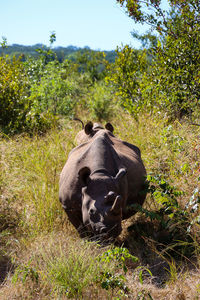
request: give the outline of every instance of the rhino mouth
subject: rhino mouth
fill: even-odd
[[[97,224],[93,225],[88,223],[84,225],[79,228],[79,232],[81,237],[88,239],[91,241],[107,242],[113,242],[121,232],[122,230],[121,223],[115,224],[112,227],[111,225],[107,226],[106,226],[102,224],[98,226]]]
[[[95,230],[92,230],[91,235],[92,233],[92,237],[96,240],[103,241],[108,241],[113,242],[117,237],[121,233],[122,229],[121,225],[116,224],[111,227],[109,227],[103,226]]]

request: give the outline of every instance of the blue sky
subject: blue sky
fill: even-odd
[[[129,44],[137,48],[141,45],[137,41],[133,39],[130,32],[134,29],[140,32],[144,32],[148,28],[134,23],[124,12],[122,8],[117,4],[115,0],[0,0],[0,9],[1,13],[0,22],[0,39],[2,36],[6,37],[9,45],[14,43],[26,45],[32,45],[38,43],[49,44],[49,37],[51,32],[55,30],[57,39],[54,46],[67,46],[71,45],[81,47],[88,46],[93,49],[109,50],[113,50],[118,46]]]

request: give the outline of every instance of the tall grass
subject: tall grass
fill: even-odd
[[[148,173],[163,174],[176,185],[187,194],[191,195],[194,188],[199,184],[200,168],[200,144],[199,146],[200,131],[198,127],[193,126],[187,121],[181,123],[177,121],[170,123],[161,116],[154,116],[156,117],[145,115],[140,117],[138,123],[133,122],[132,118],[127,115],[125,119],[119,118],[116,123],[116,129],[115,133],[123,139],[137,145],[141,150],[143,160],[147,169]]]
[[[1,163],[2,167],[3,195],[3,200],[9,201],[15,210],[20,213],[22,217],[21,222],[21,226],[28,226],[31,234],[37,234],[42,231],[52,231],[61,220],[63,214],[58,201],[58,188],[59,174],[66,160],[68,151],[73,147],[72,140],[72,132],[70,128],[68,131],[60,132],[55,130],[48,133],[46,136],[42,137],[37,136],[32,139],[26,136],[20,136],[15,139],[6,141],[4,140],[2,144],[3,148],[3,153]]]
[[[99,258],[100,258],[102,250],[96,245],[92,243],[72,237],[62,233],[55,232],[46,237],[42,236],[34,242],[31,246],[32,251],[16,269],[11,281],[16,285],[23,283],[28,289],[32,286],[43,294],[43,290],[48,290],[49,297],[52,299],[59,299],[60,297],[84,299],[92,297],[94,298],[99,294],[98,281],[102,273],[106,272],[108,269],[111,273],[115,266],[114,262],[110,264],[106,262],[102,263]]]
[[[200,294],[199,267],[199,227],[198,222],[191,230],[191,240],[185,247],[192,243],[192,251],[186,259],[186,265],[183,256],[175,257],[173,248],[179,252],[181,242],[176,235],[176,240],[170,240],[168,246],[166,242],[169,237],[169,230],[183,225],[171,223],[171,227],[161,231],[157,221],[137,215],[128,220],[123,222],[123,231],[118,240],[118,245],[126,246],[132,254],[140,258],[139,264],[151,272],[144,272],[142,281],[140,268],[137,272],[135,264],[127,262],[128,273],[123,274],[123,270],[119,269],[116,261],[106,263],[97,259],[105,250],[96,245],[80,240],[75,230],[69,222],[58,201],[58,189],[59,175],[65,163],[68,153],[74,146],[74,138],[79,129],[79,125],[74,122],[68,122],[63,129],[53,129],[45,135],[31,138],[25,135],[16,136],[11,139],[0,138],[0,164],[1,168],[0,183],[1,198],[0,209],[0,262],[9,262],[2,272],[6,273],[0,279],[2,283],[0,290],[0,299],[66,299],[70,298],[79,299],[113,299],[117,297],[122,300],[126,293],[131,299],[184,299],[198,299]],[[141,149],[142,157],[148,173],[163,175],[171,184],[184,192],[178,199],[179,203],[182,209],[194,193],[194,189],[199,187],[200,167],[200,129],[191,125],[186,121],[170,124],[162,118],[145,115],[140,117],[138,124],[130,117],[121,112],[119,117],[113,117],[112,122],[117,136],[136,145]],[[158,209],[157,203],[152,203],[152,199],[149,194],[144,207],[150,209]],[[122,288],[122,282],[128,286],[129,292]],[[107,291],[102,285],[102,280],[106,281]],[[186,287],[187,283],[191,286],[191,291]],[[200,215],[199,208],[195,215]]]

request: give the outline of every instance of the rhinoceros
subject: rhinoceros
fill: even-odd
[[[59,192],[59,199],[70,221],[82,236],[91,235],[103,240],[116,238],[121,233],[122,227],[122,220],[128,218],[136,212],[131,204],[143,204],[146,195],[144,189],[146,174],[145,168],[141,158],[141,154],[139,148],[114,136],[113,131],[113,126],[108,122],[104,128],[99,125],[94,126],[92,122],[87,123],[82,132],[85,141],[76,147],[70,152],[66,163],[60,175]]]

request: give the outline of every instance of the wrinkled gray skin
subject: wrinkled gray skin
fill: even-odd
[[[145,199],[144,186],[146,172],[140,154],[140,150],[135,146],[116,138],[113,134],[113,128],[110,123],[106,124],[106,129],[95,124],[95,127],[90,121],[81,132],[85,141],[70,152],[66,163],[61,173],[60,180],[59,199],[71,222],[79,232],[82,237],[91,234],[102,240],[112,239],[118,236],[122,230],[121,221],[131,216],[135,213],[134,209],[129,206],[137,203],[142,205]]]

